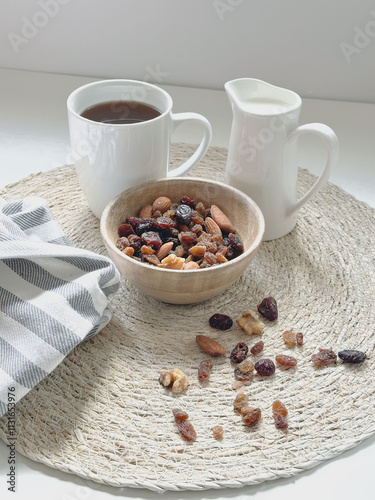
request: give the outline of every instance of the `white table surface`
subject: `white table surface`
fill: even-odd
[[[17,181],[34,172],[44,171],[71,162],[65,102],[69,93],[77,87],[94,79],[90,78],[0,69],[0,187]],[[375,435],[353,448],[313,468],[288,479],[280,479],[238,489],[172,492],[166,492],[162,498],[194,500],[230,498],[234,500],[243,500],[250,497],[271,500],[287,499],[292,500],[328,500],[332,499],[373,498],[375,449]],[[358,103],[304,99],[300,123],[323,122],[335,129],[340,142],[340,158],[330,180],[359,199],[375,208],[375,105]],[[140,489],[106,487],[44,466],[17,454],[17,489],[15,497],[7,490],[6,475],[9,471],[7,446],[0,441],[0,498],[15,498],[25,500],[107,500],[117,498],[150,500],[160,498],[159,494]],[[181,87],[162,86],[172,95],[175,112],[190,111],[199,112],[208,118],[213,128],[212,146],[227,147],[232,117],[225,92]],[[318,175],[325,157],[322,146],[316,138],[303,138],[300,142],[299,165]],[[173,138],[175,142],[197,143],[199,139],[194,130],[186,126],[176,131]]]

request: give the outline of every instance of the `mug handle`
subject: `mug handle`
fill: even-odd
[[[195,122],[203,127],[203,138],[197,149],[191,157],[180,166],[167,173],[167,177],[174,178],[182,175],[189,171],[194,165],[200,161],[205,154],[210,144],[212,136],[212,128],[209,121],[203,116],[197,113],[186,112],[182,113],[172,114],[172,122],[173,126],[172,133],[180,124],[188,122]]]
[[[288,138],[288,142],[294,140],[301,135],[305,133],[312,133],[322,138],[327,148],[327,161],[324,170],[313,186],[294,204],[290,208],[288,212],[289,216],[297,211],[327,183],[332,167],[337,163],[339,151],[339,143],[336,135],[332,129],[326,125],[321,123],[312,123],[300,126],[292,131]]]

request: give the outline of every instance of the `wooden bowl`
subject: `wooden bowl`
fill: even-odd
[[[264,232],[264,219],[260,210],[253,200],[240,191],[222,183],[196,178],[167,178],[141,184],[124,191],[109,203],[102,214],[100,228],[103,240],[109,255],[123,276],[144,293],[164,302],[176,304],[188,304],[200,302],[211,298],[221,293],[237,281],[251,262],[259,248]],[[207,207],[215,203],[229,217],[244,245],[244,253],[228,262],[208,268],[192,270],[171,270],[140,262],[127,256],[115,247],[118,236],[118,228],[128,216],[137,216],[141,208],[153,202],[158,196],[166,196],[176,203],[183,196],[187,196],[203,203]]]

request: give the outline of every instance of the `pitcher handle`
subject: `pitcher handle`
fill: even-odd
[[[186,112],[184,113],[177,113],[172,115],[173,130],[183,123],[192,122],[199,124],[203,129],[203,138],[197,149],[192,156],[181,165],[168,173],[167,176],[172,178],[180,176],[184,174],[191,169],[194,165],[200,161],[205,154],[210,144],[212,136],[212,129],[209,121],[203,116],[197,113]]]
[[[339,143],[336,135],[332,129],[326,125],[321,123],[311,123],[300,126],[292,131],[288,138],[288,142],[294,140],[301,135],[305,133],[312,133],[322,138],[326,145],[327,149],[327,161],[324,170],[313,186],[294,204],[290,207],[288,215],[290,216],[297,211],[328,182],[328,179],[333,166],[337,163],[339,151]]]

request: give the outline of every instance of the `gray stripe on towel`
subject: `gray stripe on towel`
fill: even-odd
[[[27,388],[31,389],[41,380],[47,375],[47,372],[37,366],[28,359],[16,349],[0,337],[0,365],[5,372],[18,383]]]
[[[69,329],[46,313],[37,307],[27,302],[20,299],[16,296],[0,286],[0,299],[2,307],[2,311],[10,317],[34,333],[61,353],[66,355],[82,340],[76,333]]]
[[[43,290],[51,291],[58,293],[66,299],[72,308],[78,312],[83,317],[89,320],[93,325],[97,322],[100,316],[95,307],[93,302],[92,295],[82,286],[78,283],[73,281],[67,281],[59,278],[51,274],[44,268],[31,260],[21,259],[4,259],[3,262],[22,278],[26,281]]]

